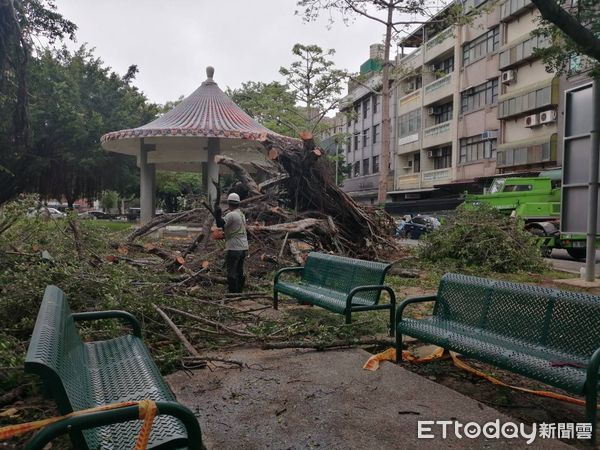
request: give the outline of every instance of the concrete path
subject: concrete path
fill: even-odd
[[[363,370],[362,366],[370,355],[365,351],[356,349],[324,352],[289,350],[266,351],[246,349],[218,356],[245,362],[249,368],[199,370],[192,373],[179,372],[167,377],[179,400],[197,413],[207,447],[212,449],[372,449],[447,448],[523,448],[527,446],[523,439],[457,438],[452,430],[444,441],[441,426],[432,426],[436,439],[417,439],[418,420],[457,420],[463,423],[475,422],[481,425],[499,419],[500,423],[515,421],[485,405],[386,361],[376,373]],[[568,448],[567,444],[538,438],[531,448]]]

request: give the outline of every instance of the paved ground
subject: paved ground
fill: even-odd
[[[452,448],[526,448],[524,439],[458,439],[452,431],[446,440],[417,439],[417,420],[458,420],[464,423],[473,421],[481,425],[499,419],[501,424],[512,420],[492,408],[390,363],[384,363],[377,372],[369,372],[361,368],[370,354],[356,349],[324,352],[289,350],[264,351],[248,349],[218,356],[245,362],[249,368],[201,370],[192,373],[180,372],[167,377],[179,400],[197,412],[203,432],[205,443],[209,449],[304,449],[312,448],[347,449]],[[569,448],[560,441],[536,440],[534,448]],[[442,428],[434,428],[436,435],[440,436]]]

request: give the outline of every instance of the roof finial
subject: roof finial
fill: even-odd
[[[213,80],[214,72],[214,67],[210,66],[207,66],[206,68],[207,78],[207,82],[208,80],[212,81]]]

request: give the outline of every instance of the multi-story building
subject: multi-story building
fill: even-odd
[[[350,165],[350,171],[344,183],[343,189],[356,200],[367,203],[373,203],[377,200],[382,134],[382,100],[381,95],[383,48],[379,43],[370,46],[370,58],[361,67],[359,80],[350,82],[348,86],[348,94],[342,101],[342,111],[346,117],[345,122],[346,143],[345,148],[345,162]],[[390,175],[388,181],[388,186],[393,187],[394,162],[393,154],[394,150],[392,145],[390,163]],[[394,116],[394,104],[390,101],[390,117]],[[393,123],[391,129],[392,137],[394,128]]]
[[[522,173],[537,174],[543,170],[561,167],[564,90],[589,81],[585,74],[559,77],[548,71],[534,50],[549,44],[533,32],[538,27],[539,13],[530,0],[506,0],[493,4],[487,0],[459,0],[472,19],[467,24],[444,26],[450,7],[444,10],[401,41],[397,57],[391,103],[394,162],[393,183],[388,184],[391,211],[404,212],[451,208],[458,204],[460,194],[466,190],[473,192],[481,191],[488,178],[505,173]],[[359,86],[350,90],[351,103],[357,114],[346,126],[352,138],[347,151],[355,177],[348,190],[375,189],[378,177],[363,170],[360,162],[379,153],[376,145],[368,146],[369,134],[380,118],[369,112],[371,92]],[[378,72],[373,72],[372,81],[381,83]]]
[[[447,10],[441,12],[431,24],[426,24],[404,39],[396,62],[403,75],[399,82],[397,105],[397,135],[395,188],[391,193],[395,201],[433,198],[456,194],[480,177],[494,175],[499,125],[496,110],[499,86],[498,52],[500,48],[499,10],[476,15],[468,25],[441,27]],[[418,47],[411,53],[405,56],[403,46]],[[449,208],[453,206],[454,200],[448,203]],[[472,8],[484,2],[479,1]]]

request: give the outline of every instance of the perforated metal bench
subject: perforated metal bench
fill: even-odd
[[[154,419],[148,449],[172,449],[187,448],[197,450],[203,448],[198,421],[190,410],[176,402],[176,398],[161,376],[142,340],[140,324],[135,317],[125,311],[111,311],[72,313],[63,292],[55,286],[48,286],[45,292],[25,361],[25,370],[40,376],[46,389],[54,399],[61,414],[120,402],[150,399],[157,402],[159,416]],[[59,435],[69,432],[75,449],[133,449],[141,427],[137,405],[114,410],[92,413],[64,420],[46,428],[34,436],[27,449],[42,449],[45,444]],[[82,342],[75,322],[108,318],[122,319],[131,325],[134,334],[103,341]]]
[[[387,272],[390,268],[391,264],[356,259],[315,252],[311,252],[307,258],[304,267],[291,267],[281,269],[275,274],[273,304],[276,310],[278,306],[278,294],[281,293],[305,302],[322,307],[333,312],[345,315],[346,323],[351,323],[351,316],[353,312],[385,309],[389,310],[390,318],[390,334],[393,335],[394,330],[396,301],[394,292],[390,287],[383,284]],[[281,275],[287,272],[297,272],[300,276],[299,281],[280,281]],[[387,304],[379,304],[381,291],[386,291],[389,295],[391,301]]]
[[[402,302],[397,310],[396,347],[399,363],[402,357],[401,348],[402,335],[405,334],[519,374],[523,375],[586,398],[586,417],[592,424],[595,434],[596,410],[600,361],[600,297],[579,293],[558,290],[529,285],[454,274],[445,274],[440,282],[437,295],[409,298]],[[433,316],[420,319],[413,319],[402,317],[407,305],[428,301],[435,302]]]

